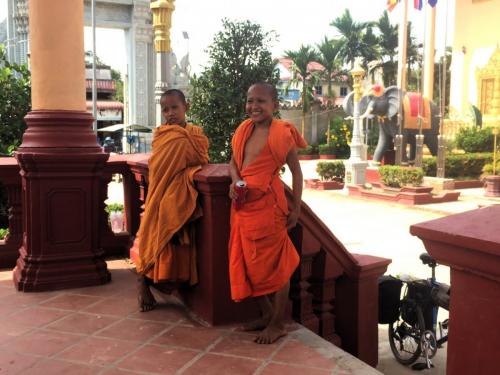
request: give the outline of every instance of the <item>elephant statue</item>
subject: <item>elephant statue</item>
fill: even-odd
[[[359,102],[359,112],[361,117],[370,119],[377,118],[379,125],[379,134],[377,146],[373,157],[373,161],[380,162],[386,150],[392,149],[393,139],[399,132],[398,123],[398,110],[401,106],[402,117],[401,132],[403,138],[403,160],[414,160],[416,151],[416,136],[419,132],[418,118],[420,113],[422,133],[424,137],[424,143],[433,155],[437,155],[439,127],[440,120],[438,107],[431,101],[416,93],[402,92],[397,86],[391,86],[384,90],[382,86],[377,84],[372,86]],[[345,99],[343,103],[344,111],[352,117],[354,108],[353,99],[353,91]],[[408,143],[410,147],[410,156],[406,151]]]

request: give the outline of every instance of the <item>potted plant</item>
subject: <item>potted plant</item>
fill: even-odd
[[[318,146],[316,145],[308,145],[306,148],[298,150],[298,154],[299,160],[313,160],[318,158]]]
[[[305,179],[306,187],[322,190],[344,189],[343,179],[345,174],[345,169],[344,165],[342,161],[335,161],[333,162],[320,162],[317,164],[316,171],[318,173],[319,179]]]
[[[112,231],[116,233],[119,233],[123,231],[124,223],[124,218],[123,216],[124,208],[123,204],[119,203],[111,203],[107,205],[105,209],[108,214],[110,226]]]
[[[332,142],[328,144],[325,144],[319,145],[319,159],[336,159],[335,151],[335,147]]]
[[[499,129],[494,127],[493,132],[493,141],[494,145],[493,150],[493,162],[490,167],[488,164],[483,167],[483,172],[485,183],[485,196],[491,196],[496,197],[500,196],[500,176],[498,175],[499,171],[498,169],[500,164],[497,158],[497,137]]]

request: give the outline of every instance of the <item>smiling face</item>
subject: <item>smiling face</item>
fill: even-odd
[[[257,125],[261,124],[268,125],[272,121],[273,113],[278,107],[278,103],[271,89],[265,85],[261,84],[255,84],[250,87],[247,93],[246,112],[252,121]]]
[[[162,96],[160,102],[162,114],[164,117],[167,125],[176,125],[185,126],[186,122],[186,113],[188,109],[188,104],[181,99],[179,95],[174,93]]]

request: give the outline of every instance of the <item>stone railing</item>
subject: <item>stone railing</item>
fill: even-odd
[[[377,280],[386,270],[389,260],[371,256],[350,254],[307,205],[303,203],[298,225],[289,235],[301,256],[301,262],[291,281],[289,313],[293,319],[371,365],[376,366],[378,359],[378,293]],[[199,284],[195,287],[182,292],[189,307],[203,319],[214,325],[255,318],[256,306],[251,300],[235,304],[230,298],[227,249],[230,225],[230,202],[228,192],[230,179],[228,165],[207,165],[194,177],[203,211],[203,216],[197,223],[197,252],[199,276]],[[110,156],[102,175],[100,235],[100,243],[107,256],[125,255],[138,229],[148,187],[148,173],[147,154]],[[14,267],[22,235],[19,168],[13,158],[3,158],[0,163],[0,180],[6,186],[10,205],[10,235],[0,246],[0,267]],[[111,231],[104,208],[108,184],[115,172],[123,176],[125,207],[125,232],[116,234]],[[137,239],[130,249],[130,257],[135,260],[138,253]]]

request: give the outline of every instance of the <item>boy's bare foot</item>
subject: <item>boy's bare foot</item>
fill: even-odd
[[[262,330],[266,328],[270,322],[271,318],[270,316],[264,316],[260,318],[242,325],[242,326],[237,328],[237,331],[244,331],[242,332],[251,331]]]
[[[274,325],[270,325],[264,329],[256,338],[254,341],[259,344],[271,344],[278,340],[280,338],[287,335],[286,331],[283,327],[279,327]]]
[[[141,274],[138,278],[138,301],[139,307],[142,312],[146,312],[154,309],[157,303],[150,289],[145,277]]]

